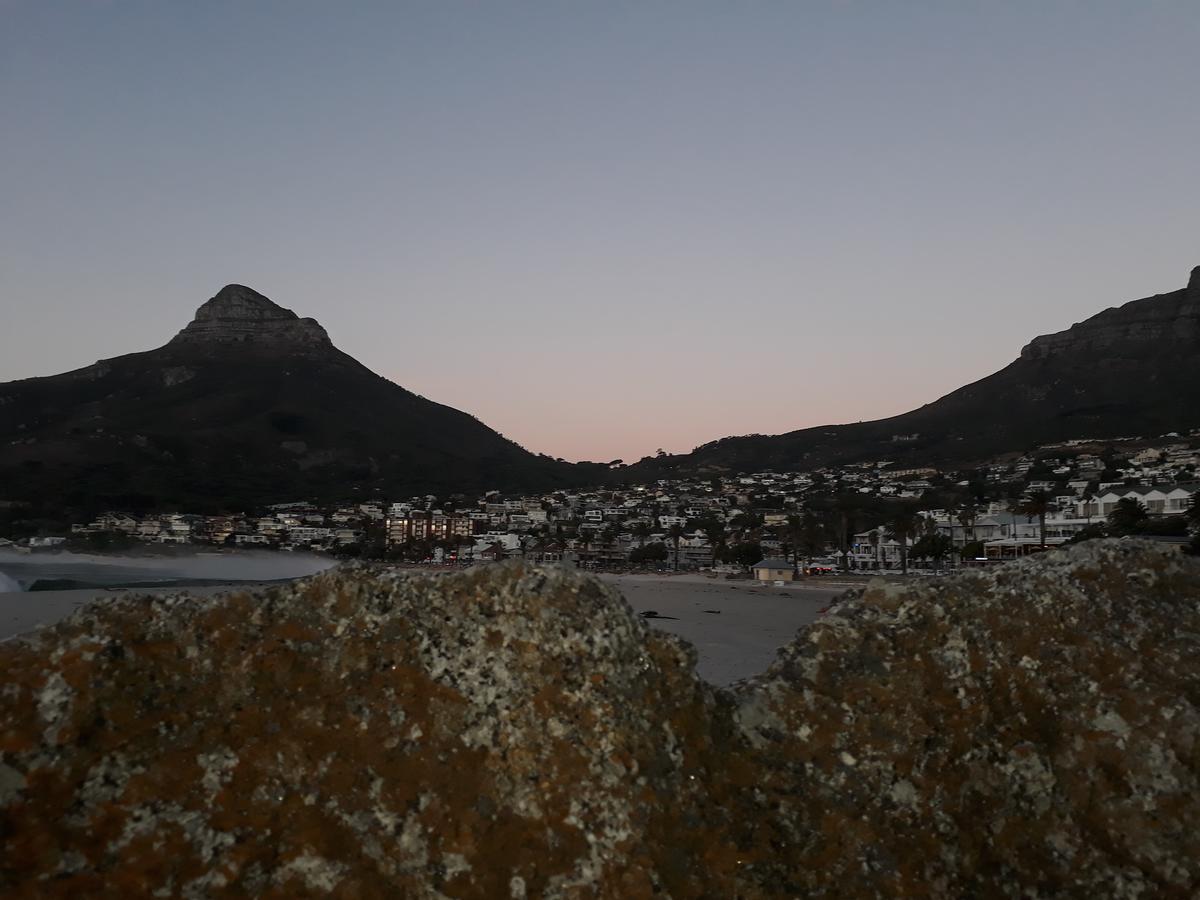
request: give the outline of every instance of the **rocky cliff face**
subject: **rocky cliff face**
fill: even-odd
[[[1165,345],[1179,345],[1193,353],[1200,352],[1200,266],[1192,270],[1188,286],[1172,293],[1136,300],[1100,313],[1062,332],[1037,337],[1022,349],[1021,356],[1026,359],[1041,359],[1059,353],[1096,354],[1116,349],[1126,350],[1144,347],[1151,353],[1163,350]]]
[[[285,346],[305,349],[332,348],[327,332],[312,318],[299,318],[293,311],[279,306],[249,287],[231,284],[226,286],[197,310],[195,317],[170,343],[175,346],[203,344],[225,344],[249,342],[259,345]]]
[[[1064,554],[927,587],[867,589],[797,636],[765,675],[726,694],[696,680],[688,648],[645,627],[612,591],[587,577],[513,565],[445,578],[399,577],[352,571],[324,575],[300,585],[213,601],[124,599],[89,607],[52,629],[0,647],[7,682],[0,697],[0,886],[7,896],[227,896],[586,897],[1195,896],[1200,880],[1200,564],[1134,543],[1095,543]]]

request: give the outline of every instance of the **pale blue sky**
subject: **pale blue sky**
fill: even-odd
[[[531,449],[575,459],[634,459],[659,447],[679,452],[712,438],[897,414],[1004,366],[1034,334],[1061,329],[1110,305],[1182,286],[1200,258],[1200,4],[1192,2],[827,2],[379,3],[0,0],[0,381],[53,373],[165,342],[225,282],[245,283],[326,326],[338,346],[409,389],[468,411]]]

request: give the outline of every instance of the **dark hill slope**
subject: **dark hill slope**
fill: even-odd
[[[1130,302],[1107,310],[1058,333],[1035,338],[1007,368],[910,412],[878,421],[804,429],[776,436],[732,437],[706,444],[689,454],[652,460],[630,470],[633,477],[664,469],[680,470],[790,468],[881,458],[926,462],[963,463],[1055,440],[1159,433],[1200,426],[1200,269],[1195,268],[1185,289]],[[916,435],[916,440],[895,440]]]
[[[418,396],[377,375],[334,346],[319,323],[299,317],[248,288],[230,284],[199,309],[193,322],[163,348],[102,361],[71,373],[0,384],[0,499],[43,501],[83,508],[106,507],[211,509],[306,497],[333,499],[367,495],[550,487],[586,477],[577,468],[529,453],[467,414]]]

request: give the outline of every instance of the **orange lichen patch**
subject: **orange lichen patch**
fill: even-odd
[[[102,645],[96,642],[88,642],[81,645],[76,645],[63,654],[57,663],[57,671],[69,687],[77,690],[82,688],[88,684],[89,678],[94,672],[94,655],[104,649]]]
[[[0,712],[0,818],[6,842],[0,880],[5,896],[36,896],[48,883],[83,897],[192,889],[210,896],[507,897],[519,878],[528,896],[596,897],[987,896],[1020,884],[1042,891],[1102,893],[1113,871],[1146,879],[1143,895],[1186,895],[1196,886],[1199,837],[1196,642],[1195,576],[1125,577],[1153,566],[1144,550],[1076,550],[1101,577],[1072,578],[1071,565],[1049,558],[1003,573],[887,592],[886,602],[849,601],[784,650],[783,661],[754,684],[727,695],[695,680],[690,652],[674,639],[645,629],[611,593],[588,579],[524,566],[499,567],[454,578],[380,578],[356,572],[326,574],[300,586],[194,604],[141,601],[96,608],[46,634],[45,643],[0,645],[0,662],[12,676]]]
[[[298,642],[308,642],[317,640],[322,634],[311,625],[293,620],[283,620],[273,624],[262,633],[262,641],[276,641],[281,643]]]

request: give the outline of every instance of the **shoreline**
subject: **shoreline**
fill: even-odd
[[[204,599],[241,590],[253,590],[271,586],[281,582],[224,582],[205,585],[183,586],[177,588],[163,587],[148,590],[135,586],[84,588],[0,593],[0,642],[14,639],[53,625],[69,616],[81,607],[91,602],[125,596],[149,595],[158,597],[181,593]]]
[[[749,580],[727,581],[693,573],[662,575],[655,573],[600,573],[590,573],[617,591],[647,626],[672,633],[690,642],[697,654],[696,674],[709,683],[723,687],[763,673],[775,659],[778,650],[820,615],[850,585],[790,583],[783,586]],[[205,584],[173,584],[168,586],[130,585],[0,593],[0,641],[10,640],[53,625],[89,602],[123,596],[184,594],[203,599],[243,590],[258,591],[299,579],[289,578],[266,581],[231,580]]]

